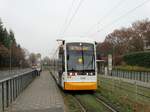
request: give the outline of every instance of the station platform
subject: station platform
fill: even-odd
[[[48,71],[43,71],[40,76],[35,79],[18,97],[9,107],[10,108],[6,109],[6,112],[64,112],[64,103],[63,98],[60,93],[55,82],[52,77]]]

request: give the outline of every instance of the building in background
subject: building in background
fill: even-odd
[[[150,50],[150,42],[146,39],[144,39],[144,50]]]

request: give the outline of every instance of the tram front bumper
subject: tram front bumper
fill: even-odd
[[[96,90],[97,88],[97,83],[95,82],[65,82],[64,85],[64,90]]]

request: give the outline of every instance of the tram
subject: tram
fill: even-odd
[[[96,90],[97,88],[97,77],[96,58],[96,43],[94,40],[87,38],[66,38],[68,39],[58,40],[56,41],[61,41],[61,44],[59,45],[58,56],[58,67],[57,81],[59,85],[64,89],[62,90]]]

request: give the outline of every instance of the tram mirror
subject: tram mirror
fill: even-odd
[[[67,60],[69,60],[69,54],[67,54]]]
[[[95,45],[97,45],[98,44],[95,40]]]
[[[65,43],[64,39],[62,42],[63,46]]]

